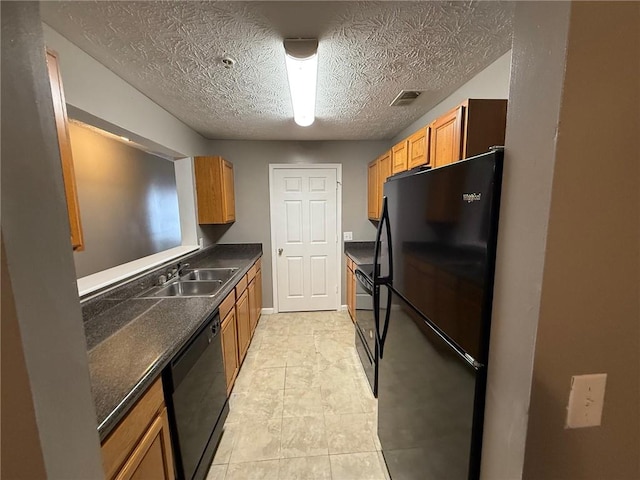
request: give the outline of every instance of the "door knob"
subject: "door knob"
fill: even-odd
[[[283,250],[284,249],[280,248],[278,250],[278,255],[281,256],[283,252]]]

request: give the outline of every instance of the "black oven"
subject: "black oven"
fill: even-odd
[[[376,338],[376,330],[373,300],[373,296],[372,265],[360,265],[355,269],[356,283],[356,301],[355,344],[357,352],[372,390],[373,394],[377,397],[378,348]]]

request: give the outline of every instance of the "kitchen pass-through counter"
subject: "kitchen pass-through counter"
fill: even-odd
[[[105,293],[83,301],[82,305],[89,360],[92,392],[95,404],[100,439],[105,438],[168,364],[175,355],[192,337],[260,257],[262,253],[262,244],[239,244],[235,245],[217,245],[180,260],[190,264],[190,268],[239,268],[221,291],[213,297],[166,298],[154,299],[136,297],[156,284],[158,277],[168,266],[156,270]]]

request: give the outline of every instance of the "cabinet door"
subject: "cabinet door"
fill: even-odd
[[[147,431],[130,456],[128,460],[115,478],[118,480],[146,480],[150,479],[167,480],[172,480],[175,478],[174,474],[172,452],[170,444],[169,428],[166,407],[154,420]]]
[[[408,140],[405,139],[392,147],[392,173],[395,174],[401,172],[406,171],[408,166]]]
[[[235,310],[232,308],[222,322],[221,335],[222,346],[225,371],[227,388],[227,394],[230,393],[239,370],[239,358],[237,334],[237,324]]]
[[[255,277],[249,284],[247,288],[249,305],[250,322],[250,326],[251,336],[253,336],[257,323],[257,310],[256,305],[257,297],[256,299],[255,281]]]
[[[235,221],[235,204],[234,181],[234,173],[233,164],[223,159],[222,165],[223,173],[222,171],[223,182],[224,216],[224,222],[229,223]]]
[[[408,142],[408,163],[409,161],[408,168],[411,169],[423,165],[429,165],[429,152],[428,145],[430,130],[430,126],[426,127],[422,128],[410,136]]]
[[[218,156],[206,157],[194,157],[194,167],[198,215],[198,223],[203,224],[225,224],[235,221],[235,208],[234,187],[233,164]]]
[[[439,118],[433,123],[430,144],[430,153],[432,166],[438,167],[458,161],[462,158],[463,119],[464,111],[464,107],[460,106]]]
[[[392,154],[390,150],[378,158],[378,195],[377,193],[378,201],[378,219],[381,215],[382,211],[382,206],[384,187],[384,183],[388,177],[392,175],[392,167],[391,160]]]
[[[256,325],[261,315],[262,307],[262,275],[260,267],[256,273],[255,281],[256,289]]]
[[[239,360],[241,364],[245,356],[248,348],[251,335],[251,330],[249,308],[248,293],[245,289],[237,301],[236,306],[236,311],[238,331]]]
[[[57,55],[55,52],[47,50],[46,55],[49,79],[51,88],[54,114],[59,147],[63,178],[70,229],[71,242],[73,250],[78,251],[83,250],[83,237],[77,193],[71,146],[69,138],[67,113],[64,93]]]
[[[379,219],[378,204],[378,163],[376,159],[368,164],[368,194],[367,198],[368,214],[369,219]]]
[[[348,264],[346,271],[346,294],[347,310],[353,321],[353,319],[352,291],[353,286],[352,283],[353,273],[351,269],[350,269]]]

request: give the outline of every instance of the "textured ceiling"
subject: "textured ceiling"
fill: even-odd
[[[512,3],[490,1],[452,2],[163,2],[79,1],[75,2],[41,2],[42,17],[46,23],[182,121],[206,137],[214,139],[389,139],[423,114],[509,49],[511,44]],[[281,40],[288,37],[315,37],[319,39],[319,69],[316,121],[311,127],[298,127],[293,121]],[[425,90],[415,103],[407,107],[388,107],[401,89]],[[227,53],[238,61],[233,69],[224,69],[220,60]]]

